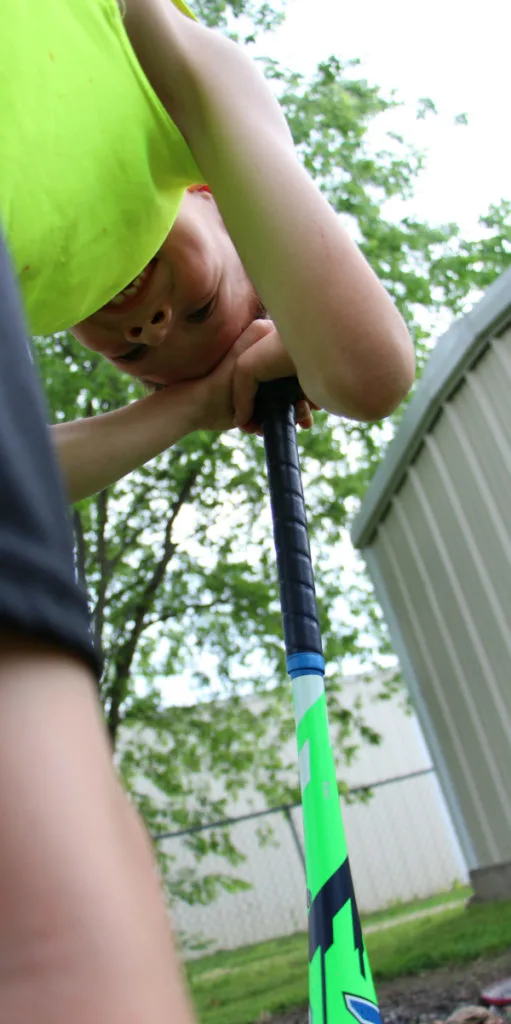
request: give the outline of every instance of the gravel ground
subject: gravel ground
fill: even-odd
[[[384,1024],[429,1024],[434,1021],[446,1021],[451,1014],[462,1006],[478,1004],[481,988],[511,975],[511,952],[492,959],[482,959],[464,967],[444,968],[383,983],[377,989]],[[308,1024],[308,1010],[302,1009],[277,1017],[271,1017],[271,1024]]]

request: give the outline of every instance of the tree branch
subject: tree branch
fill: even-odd
[[[114,673],[110,689],[110,703],[107,722],[113,745],[115,743],[120,721],[120,709],[126,695],[128,677],[139,639],[145,627],[146,617],[152,609],[157,591],[163,580],[168,566],[177,548],[172,539],[173,528],[180,510],[190,497],[194,486],[203,466],[203,459],[188,475],[183,483],[179,494],[173,504],[166,523],[162,551],[153,573],[146,586],[142,591],[135,610],[133,627],[119,651],[114,668]]]
[[[76,566],[78,579],[82,587],[88,596],[85,558],[85,542],[82,519],[78,509],[74,507],[73,514],[73,527],[75,540]]]
[[[108,515],[108,490],[104,489],[97,495],[96,502],[98,520],[96,558],[99,571],[99,578],[97,588],[97,598],[93,613],[94,639],[98,649],[101,649],[104,623],[107,590],[112,571],[112,567],[107,558],[106,539],[105,534]]]
[[[183,614],[190,612],[200,612],[229,605],[229,600],[217,600],[206,603],[187,604],[183,610]],[[170,612],[157,617],[156,618],[145,621],[143,629],[145,630],[151,626],[164,623],[175,617],[175,612]]]

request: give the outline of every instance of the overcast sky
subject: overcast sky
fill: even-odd
[[[260,50],[297,70],[312,72],[319,61],[333,53],[343,58],[361,58],[365,76],[387,93],[395,88],[409,110],[397,116],[403,135],[429,151],[428,168],[417,190],[416,210],[433,223],[454,220],[468,233],[491,202],[511,196],[511,143],[509,134],[511,81],[511,3],[507,0],[488,0],[484,3],[458,0],[365,0],[348,4],[341,0],[288,0],[286,25],[264,39]],[[442,116],[415,125],[412,118],[418,98],[428,96],[434,100]],[[468,113],[469,127],[457,129],[452,121],[457,113]]]

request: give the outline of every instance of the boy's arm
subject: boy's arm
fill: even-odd
[[[162,402],[162,391],[110,413],[53,425],[50,430],[69,500],[74,503],[101,491],[178,441],[189,432],[182,417],[169,414],[168,403]]]
[[[251,390],[253,382],[242,362],[243,356],[263,345],[260,380],[295,374],[295,368],[279,339],[270,321],[254,321],[240,337],[216,368],[206,376],[173,384],[113,412],[79,420],[57,424],[51,427],[51,434],[70,501],[74,503],[107,487],[196,430],[223,431],[233,426],[235,407],[245,408],[245,416],[237,424],[253,431],[255,425],[249,422],[256,388]],[[308,402],[299,402],[296,407],[297,421],[303,428],[313,424]],[[264,344],[268,340],[271,344],[269,351]],[[241,388],[242,402],[237,400]]]
[[[194,1018],[187,996],[147,835],[121,788],[112,764],[112,754],[97,696],[97,682],[81,662],[46,640],[40,642],[24,632],[10,635],[8,624],[3,625],[0,649],[0,815],[4,831],[0,848],[0,1019],[11,1024],[104,1024],[144,1022],[155,1024],[193,1024]],[[46,529],[34,510],[36,528]]]
[[[166,388],[111,413],[51,426],[51,433],[70,502],[74,503],[103,489],[145,463],[195,430],[222,430],[232,426],[233,413],[231,391],[232,368],[235,358],[235,353],[207,377]]]
[[[334,412],[362,419],[377,419],[391,412],[408,391],[414,376],[413,348],[406,327],[387,293],[323,197],[298,161],[284,117],[256,65],[234,43],[183,16],[168,0],[127,0],[126,26],[140,62],[167,110],[182,132],[213,191],[224,220],[248,274],[265,303],[294,362],[304,390],[313,402]]]

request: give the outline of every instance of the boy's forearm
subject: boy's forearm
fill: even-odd
[[[169,395],[169,391],[159,391],[116,411],[98,416],[55,425],[50,429],[70,501],[76,502],[107,487],[184,437],[193,429],[193,411],[190,404],[182,394]]]
[[[85,666],[63,651],[23,636],[11,636],[4,630],[0,647],[0,812],[4,833],[0,847],[0,1019],[11,1024],[88,1024],[106,1022],[166,1024],[192,1024],[193,1017],[170,932],[165,907],[147,837],[120,787],[112,765],[111,751],[97,697],[96,684]]]
[[[168,110],[186,138],[195,157],[213,191],[228,230],[237,247],[248,274],[263,299],[296,366],[305,391],[316,404],[358,418],[376,419],[392,410],[407,391],[414,377],[413,351],[409,335],[393,303],[332,210],[296,159],[284,118],[256,66],[231,42],[184,18],[167,3],[168,13],[154,40],[151,17],[157,22],[160,0],[151,0],[145,24],[133,27],[140,44],[140,58]]]

